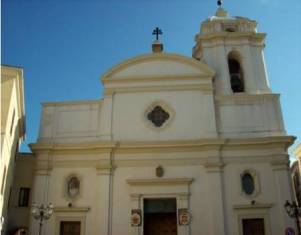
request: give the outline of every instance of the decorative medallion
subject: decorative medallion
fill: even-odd
[[[141,214],[142,214],[140,209],[132,209],[131,214],[131,226],[132,226],[136,227],[141,226],[142,218],[141,219]]]
[[[191,216],[188,210],[189,209],[183,208],[182,209],[178,209],[178,215],[179,225],[183,225],[184,226],[189,225],[191,220]]]
[[[73,199],[74,198],[79,195],[80,189],[80,182],[78,178],[74,176],[70,178],[67,183],[67,193],[69,197]]]
[[[147,119],[153,123],[156,127],[160,127],[168,120],[170,116],[168,112],[165,111],[162,107],[158,105],[159,106],[155,106],[147,115]]]
[[[158,177],[162,177],[164,174],[164,170],[162,166],[158,166],[156,169],[156,176]]]

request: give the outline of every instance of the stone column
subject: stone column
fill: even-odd
[[[208,198],[208,216],[210,217],[209,221],[210,221],[209,227],[210,235],[225,235],[226,227],[225,228],[224,208],[223,183],[222,179],[223,175],[223,164],[217,161],[217,162],[206,163],[205,166],[207,172]]]

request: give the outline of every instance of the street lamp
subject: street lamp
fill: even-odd
[[[299,207],[298,206],[294,201],[291,203],[288,201],[287,200],[284,206],[288,215],[292,218],[295,218],[297,226],[298,234],[299,235],[301,235],[299,220],[299,216],[301,216],[301,212],[300,210],[301,208]]]
[[[32,210],[31,212],[34,218],[34,219],[39,220],[39,235],[41,235],[42,228],[44,220],[48,220],[51,216],[53,212],[53,206],[50,202],[48,205],[43,205],[45,204],[38,205],[35,203],[34,202],[32,206]]]

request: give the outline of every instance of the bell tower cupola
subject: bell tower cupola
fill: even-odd
[[[231,17],[227,11],[222,7],[222,1],[218,1],[218,7],[214,16],[210,17],[201,24],[200,32],[195,37],[195,45],[193,49],[193,57],[207,64],[215,70],[216,74],[214,82],[216,94],[224,95],[237,93],[256,94],[270,93],[263,51],[265,44],[264,42],[266,34],[257,32],[257,22],[244,17]]]

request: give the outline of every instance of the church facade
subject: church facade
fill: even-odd
[[[153,43],[153,53],[135,57],[120,63],[103,75],[101,79],[105,89],[101,100],[69,102],[51,102],[43,104],[39,138],[30,146],[36,157],[36,164],[32,200],[38,204],[51,202],[54,206],[53,215],[43,224],[43,235],[142,235],[159,234],[198,235],[202,234],[219,235],[282,235],[287,228],[295,228],[294,222],[287,214],[284,207],[285,200],[291,200],[292,194],[289,178],[287,149],[294,142],[294,137],[287,135],[283,123],[278,94],[273,93],[269,87],[263,53],[265,34],[257,32],[255,21],[241,17],[230,17],[224,9],[219,7],[215,15],[202,23],[200,31],[195,38],[196,42],[192,58],[163,52],[159,40]],[[30,228],[32,234],[37,234],[40,224],[32,218]]]

